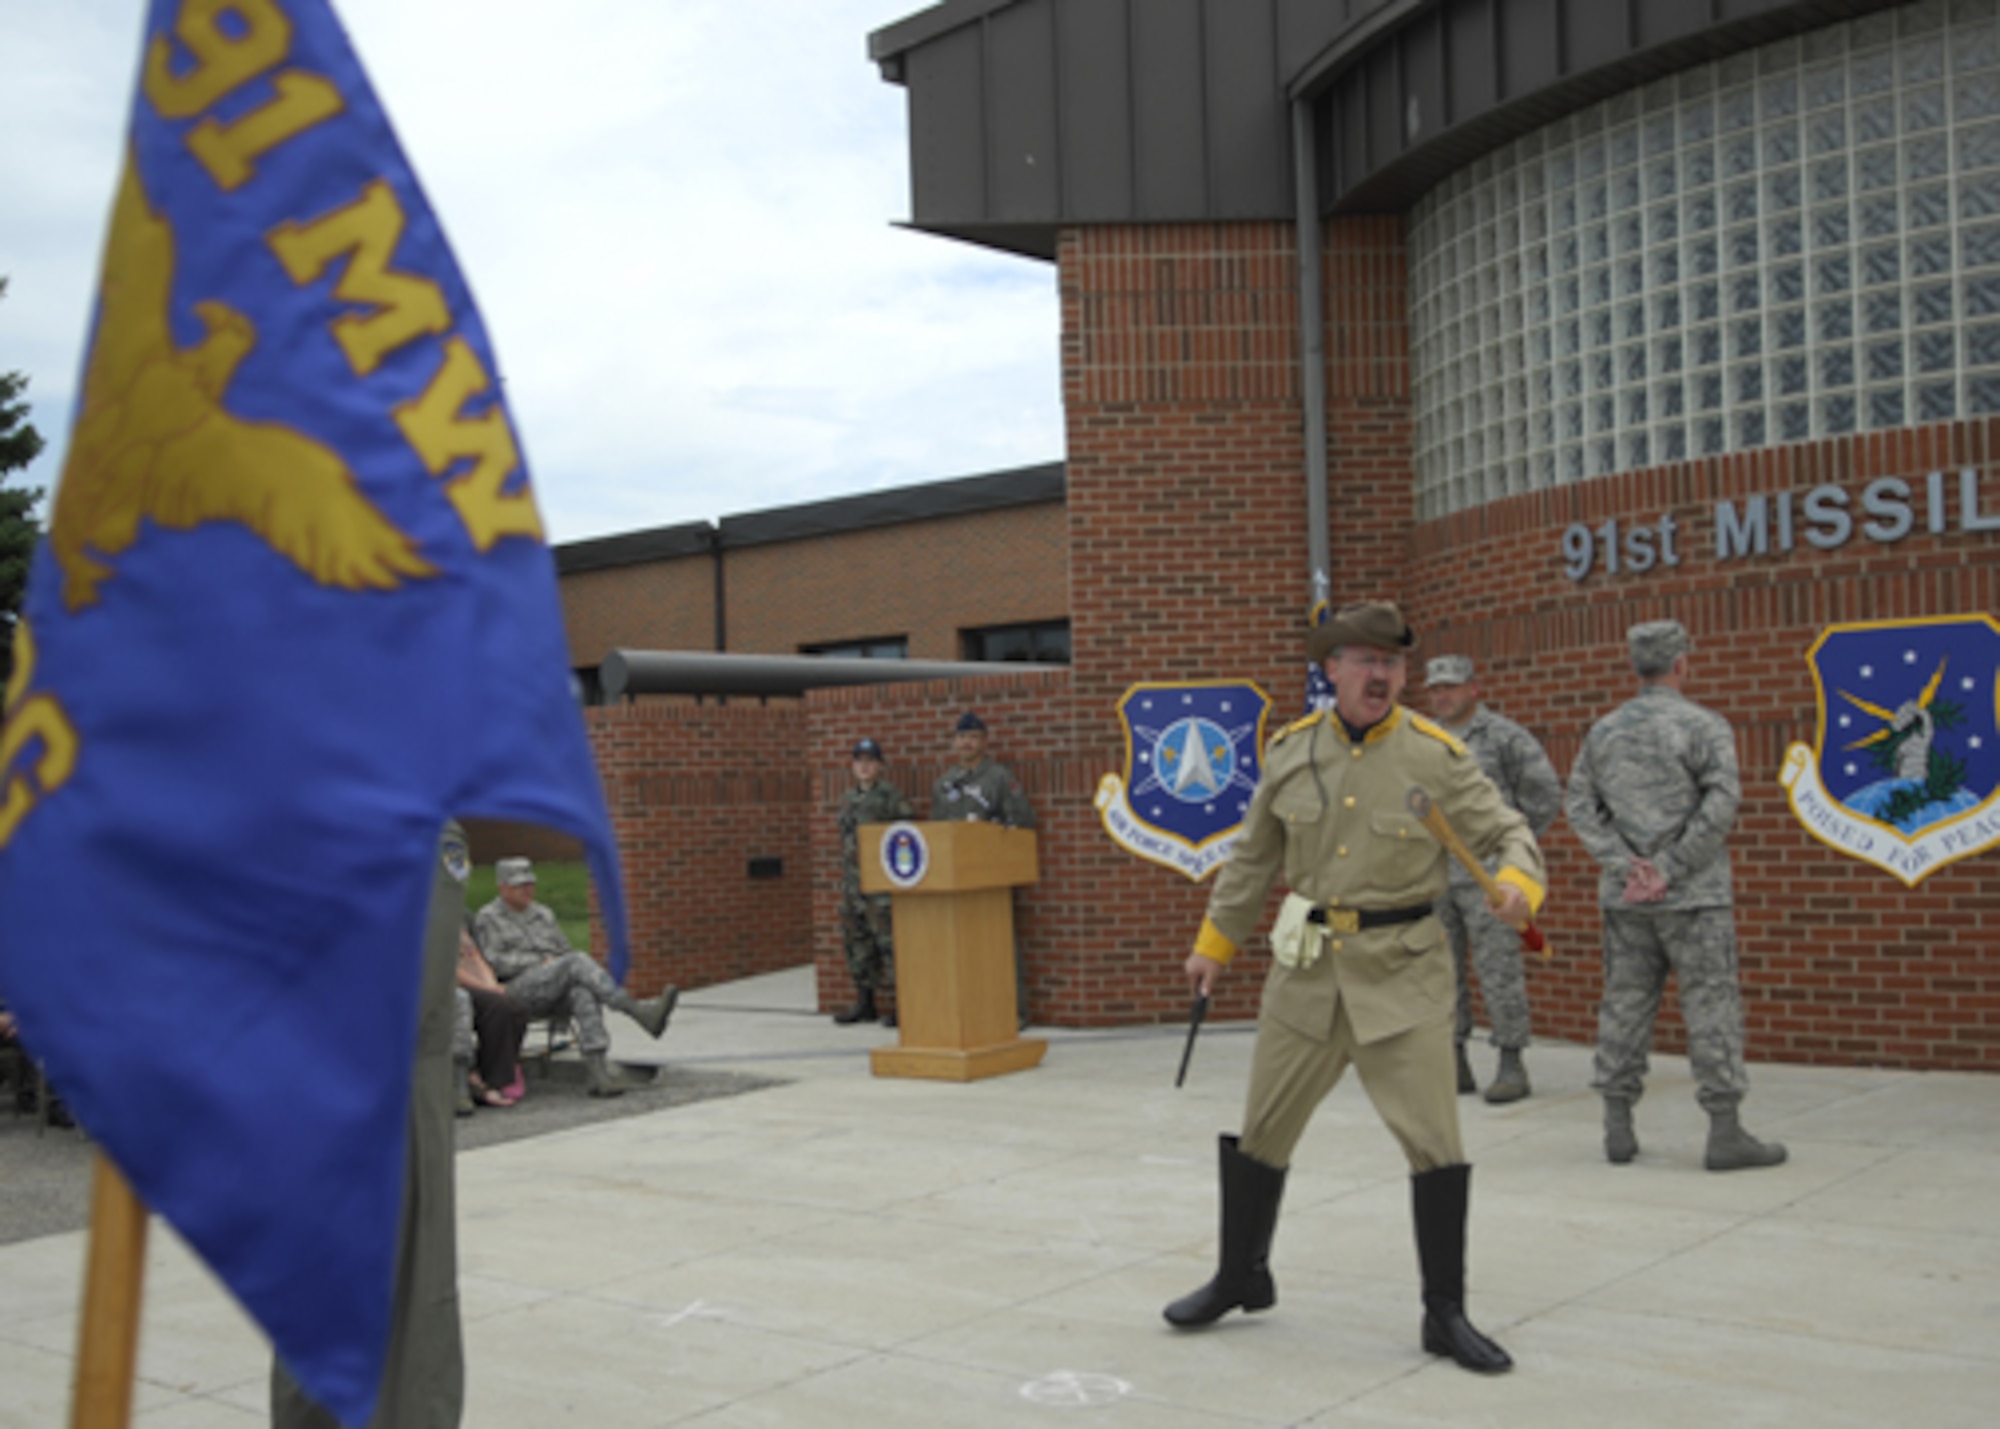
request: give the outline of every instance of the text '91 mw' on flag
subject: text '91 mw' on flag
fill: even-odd
[[[367,1417],[387,1341],[423,925],[440,829],[448,815],[520,819],[581,838],[622,978],[625,912],[601,789],[569,681],[552,564],[487,337],[450,249],[326,0],[152,0],[67,463],[33,571],[0,731],[0,986],[53,1081],[147,1204],[177,1227],[254,1315],[307,1391],[350,1423]]]

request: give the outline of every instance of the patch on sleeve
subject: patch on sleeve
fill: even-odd
[[[440,839],[440,859],[446,872],[457,882],[463,886],[467,881],[471,870],[471,861],[467,836],[458,825],[449,825]]]

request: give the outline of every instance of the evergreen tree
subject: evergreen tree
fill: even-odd
[[[14,628],[25,589],[29,566],[39,529],[32,511],[43,493],[38,489],[0,485],[0,685],[11,674]],[[0,373],[0,483],[11,473],[25,468],[44,448],[43,438],[27,420],[28,406],[21,398],[29,382],[25,374],[17,372]],[[0,277],[0,297],[4,297],[7,281]]]

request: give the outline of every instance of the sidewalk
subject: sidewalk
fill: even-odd
[[[1406,1168],[1351,1076],[1326,1103],[1296,1157],[1273,1257],[1281,1304],[1191,1335],[1164,1326],[1159,1307],[1209,1276],[1215,1236],[1214,1136],[1236,1126],[1251,1042],[1245,1025],[1204,1028],[1185,1088],[1174,1090],[1180,1029],[1053,1033],[1041,1068],[973,1084],[874,1079],[865,1053],[896,1034],[811,1016],[811,971],[801,969],[686,995],[662,1044],[622,1025],[621,1056],[785,1078],[783,1086],[461,1153],[458,1163],[470,1429],[830,1428],[1030,1425],[1087,1412],[1089,1422],[1164,1429],[1347,1424],[1536,1426],[1989,1425],[2000,1408],[2000,1078],[1756,1065],[1745,1124],[1791,1146],[1788,1166],[1720,1176],[1699,1167],[1704,1127],[1683,1059],[1658,1058],[1639,1120],[1641,1159],[1621,1169],[1602,1160],[1587,1048],[1542,1044],[1528,1055],[1535,1096],[1508,1108],[1461,1102],[1474,1173],[1470,1297],[1474,1320],[1517,1358],[1515,1373],[1488,1381],[1422,1354]],[[218,1429],[263,1423],[268,1355],[254,1329],[156,1221],[146,1295],[137,1422],[151,1429]],[[0,1427],[43,1429],[66,1422],[84,1236],[75,1233],[0,1248]]]

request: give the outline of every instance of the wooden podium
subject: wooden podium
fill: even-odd
[[[981,821],[864,825],[858,832],[860,885],[864,892],[893,894],[894,953],[899,1045],[872,1051],[874,1075],[970,1081],[1033,1067],[1042,1060],[1047,1043],[1019,1037],[1011,889],[1038,880],[1036,833]]]

